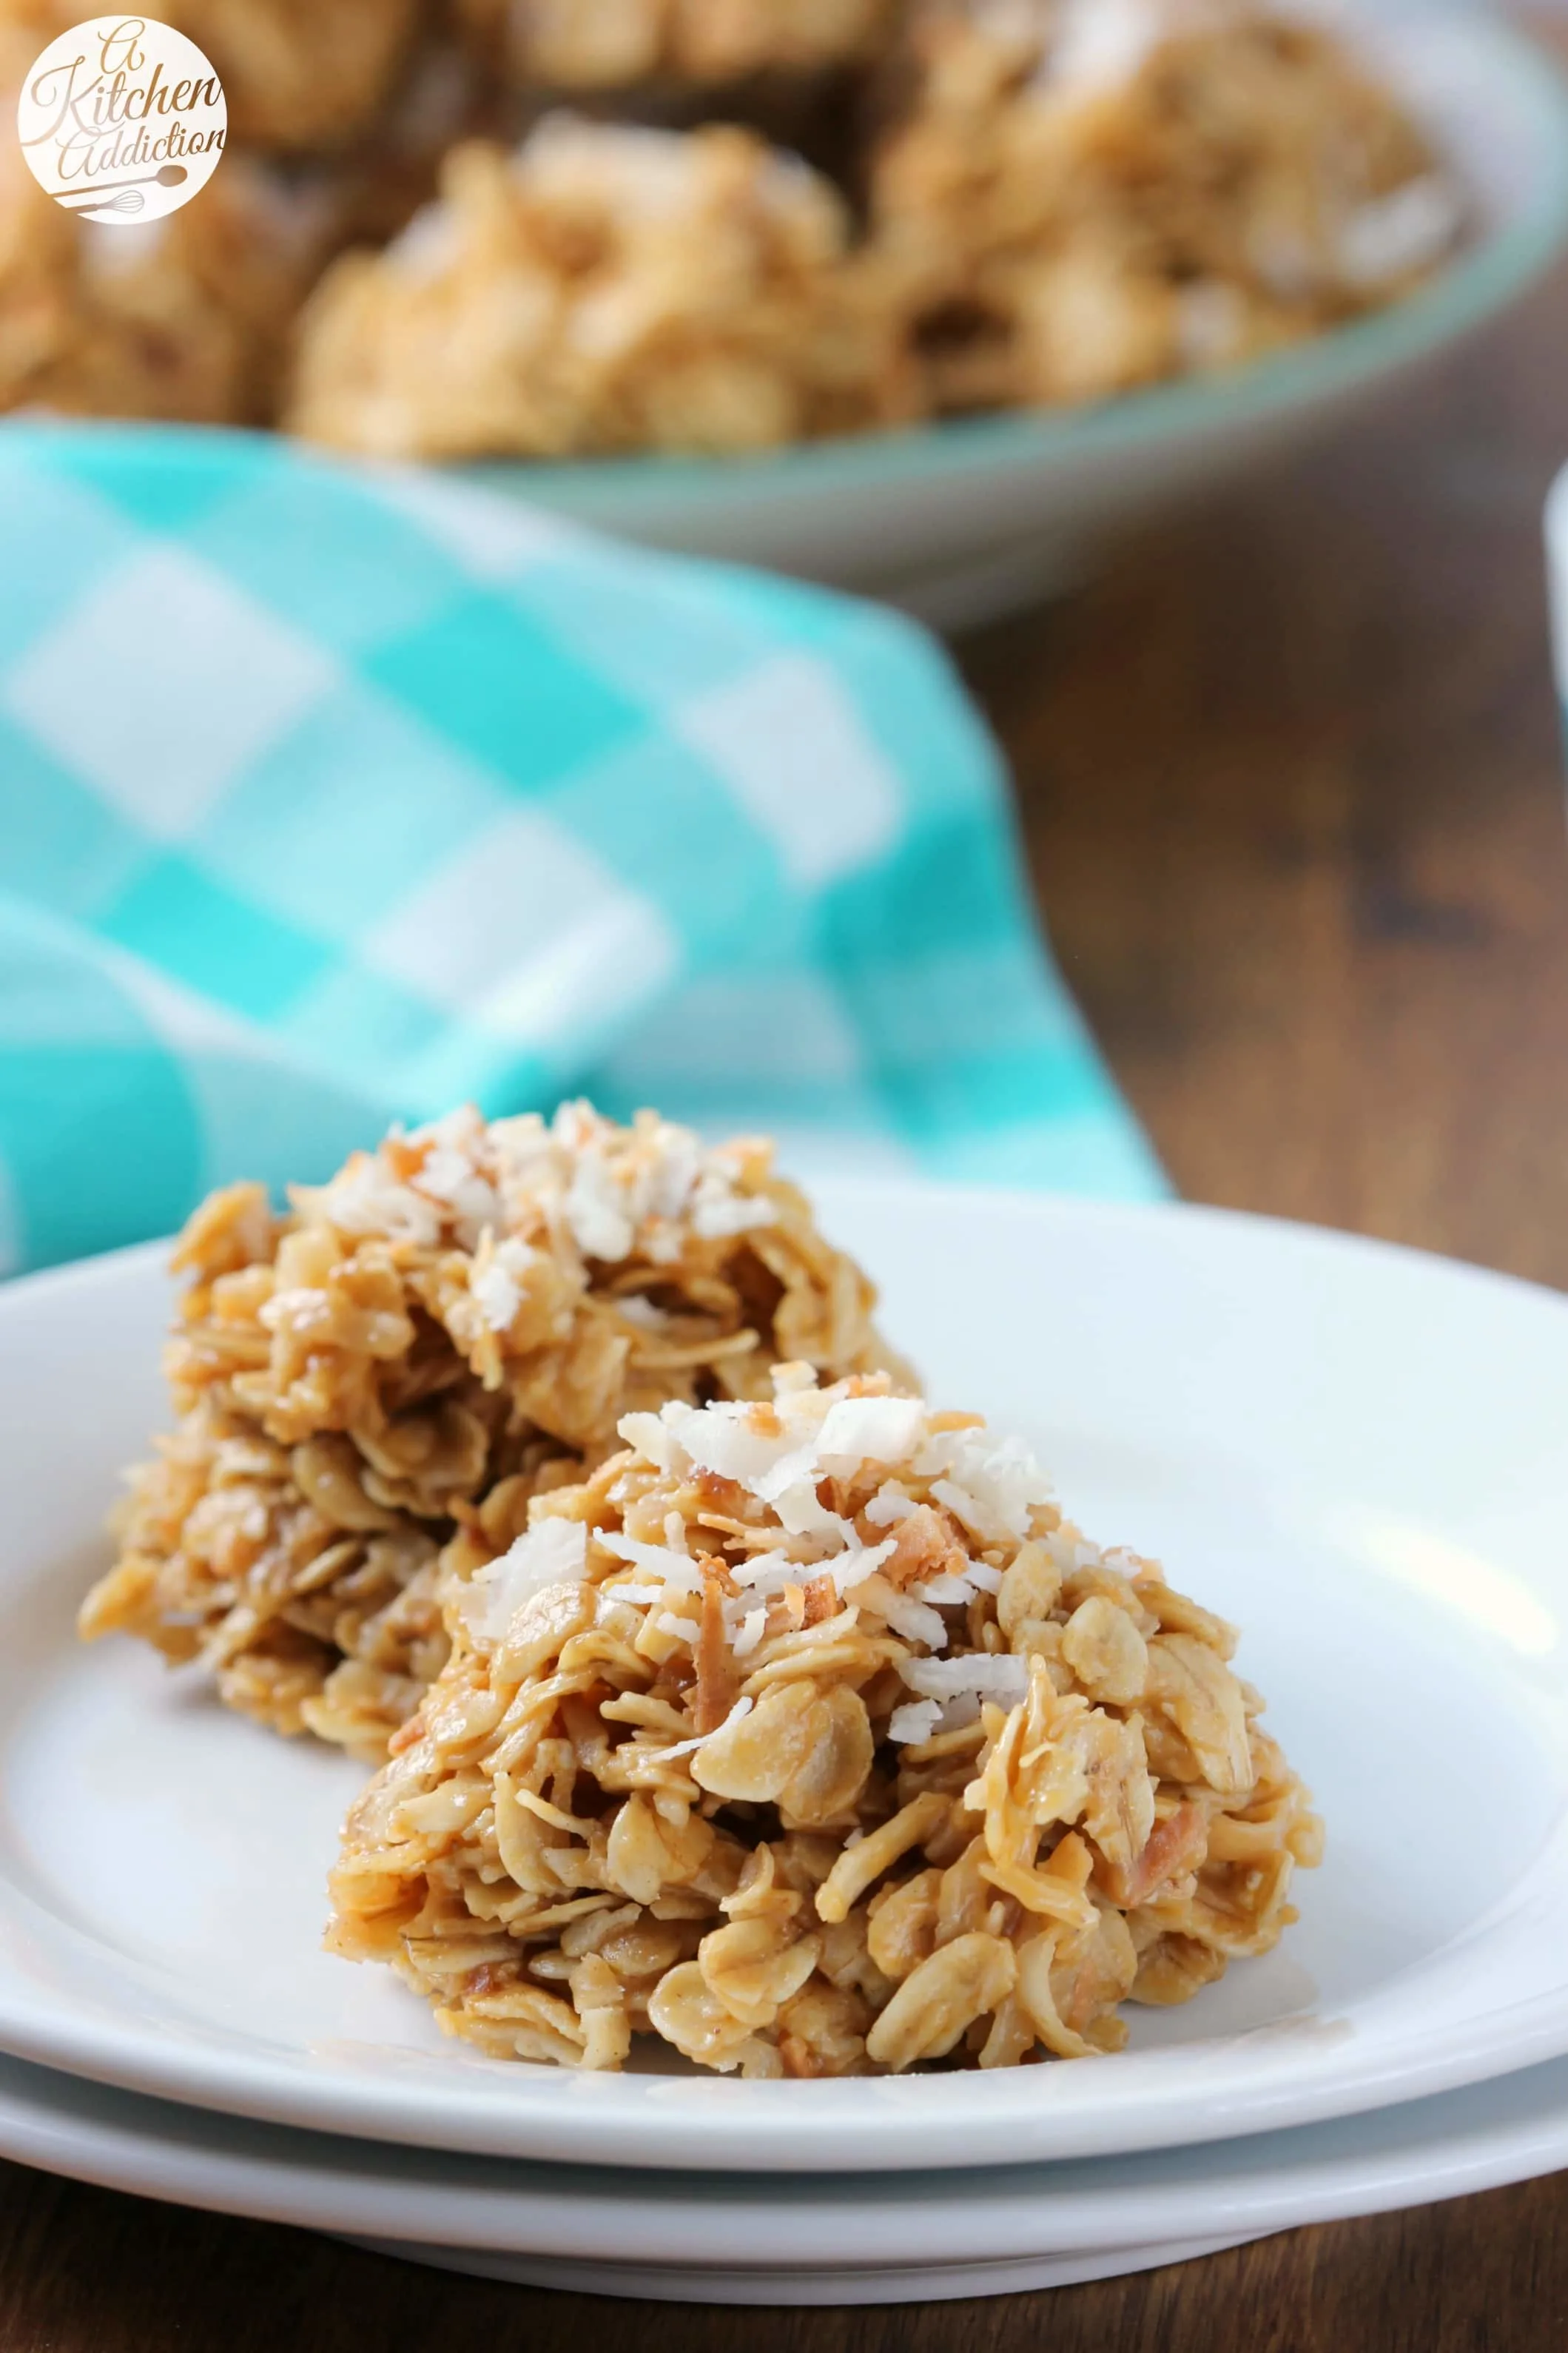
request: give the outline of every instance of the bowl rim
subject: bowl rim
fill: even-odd
[[[1165,450],[1320,406],[1435,352],[1509,306],[1568,245],[1568,71],[1549,47],[1518,28],[1448,6],[1425,22],[1488,52],[1489,64],[1534,121],[1542,168],[1514,216],[1486,234],[1426,285],[1388,308],[1222,375],[1184,378],[1074,407],[979,416],[739,455],[632,454],[598,459],[466,459],[442,469],[454,476],[560,508],[585,522],[614,521],[629,495],[666,494],[688,508],[722,508],[753,496],[791,498],[1027,468],[1046,470],[1077,461]],[[1398,26],[1365,26],[1371,42],[1386,48]]]

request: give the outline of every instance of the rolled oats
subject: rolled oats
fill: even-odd
[[[332,1888],[331,1948],[351,1958],[391,1961],[455,2032],[496,2053],[617,2067],[644,2033],[718,2072],[805,2076],[1085,2056],[1121,2046],[1125,2000],[1184,2000],[1236,1957],[1269,1950],[1289,1921],[1291,1870],[1317,1861],[1321,1836],[1301,1786],[1256,1721],[1260,1702],[1226,1662],[1233,1630],[1173,1594],[1154,1562],[1097,1548],[1064,1520],[1030,1454],[968,1417],[932,1415],[876,1372],[820,1388],[805,1366],[778,1366],[767,1396],[631,1411],[620,1423],[626,1447],[581,1483],[534,1496],[524,1528],[493,1565],[443,1583],[452,1655],[349,1820]],[[710,1705],[715,1651],[724,1651],[721,1715]],[[826,1615],[798,1607],[809,1590],[831,1596]]]
[[[874,248],[898,280],[928,403],[937,411],[1091,400],[1167,377],[1222,369],[1325,330],[1405,294],[1450,252],[1461,226],[1460,202],[1412,121],[1342,43],[1321,26],[1237,0],[930,0],[911,10],[903,53],[889,77],[898,99],[869,163]]]
[[[460,20],[519,86],[580,92],[651,85],[663,89],[713,88],[761,75],[815,73],[863,59],[887,30],[892,12],[889,0],[461,0]]]
[[[209,52],[226,85],[236,149],[198,206],[152,227],[96,229],[50,206],[13,153],[0,159],[0,406],[215,422],[275,422],[330,445],[384,456],[551,458],[646,448],[741,452],[975,409],[1090,401],[1160,380],[1226,369],[1402,299],[1449,257],[1466,227],[1463,197],[1395,97],[1324,24],[1251,0],[464,0],[433,18],[408,0],[184,0],[169,16]],[[72,18],[69,0],[0,0],[0,100]],[[563,96],[594,118],[549,111]]]
[[[466,1112],[357,1155],[324,1187],[296,1188],[289,1214],[274,1217],[259,1186],[234,1186],[205,1201],[188,1225],[174,1262],[190,1279],[166,1361],[178,1422],[132,1479],[119,1560],[82,1606],[82,1633],[137,1632],[174,1660],[205,1660],[226,1702],[289,1734],[305,1730],[377,1757],[447,1660],[442,1578],[486,1592],[525,1536],[551,1596],[510,1663],[527,1672],[593,1620],[594,1594],[580,1583],[584,1532],[560,1495],[614,1445],[618,1418],[678,1401],[766,1397],[772,1364],[786,1350],[835,1375],[891,1363],[871,1324],[872,1286],[819,1236],[803,1196],[772,1173],[769,1146],[747,1140],[706,1153],[692,1134],[643,1113],[626,1129],[568,1104],[550,1125],[532,1116],[491,1123]],[[831,1808],[865,1736],[840,1696],[820,1701],[804,1685],[774,1704],[804,1708],[822,1754],[796,1760],[801,1819]],[[674,1653],[686,1640],[626,1613],[644,1656]],[[710,1694],[733,1672],[718,1616],[710,1633]],[[694,1561],[685,1606],[699,1609],[703,1577]],[[562,1510],[529,1536],[531,1511]]]
[[[65,413],[229,423],[257,422],[271,415],[288,325],[325,257],[326,215],[311,192],[288,188],[275,174],[245,156],[230,156],[197,202],[159,221],[108,227],[73,218],[37,186],[10,133],[0,139],[0,410],[35,406]],[[15,110],[0,79],[0,113]]]
[[[851,252],[847,211],[833,188],[803,163],[736,127],[711,126],[683,133],[551,115],[514,153],[478,142],[455,149],[445,166],[441,195],[383,254],[347,256],[328,273],[302,316],[299,364],[288,422],[306,438],[389,456],[566,455],[640,448],[746,450],[889,420],[910,413],[908,379],[879,275]]]

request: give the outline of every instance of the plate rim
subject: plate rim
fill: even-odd
[[[657,2261],[668,2206],[644,2209],[639,2177],[622,2171],[608,2195],[574,2167],[556,2190],[507,2180],[504,2160],[454,2159],[439,2150],[413,2151],[421,2167],[390,2165],[393,2152],[344,2137],[240,2121],[111,2087],[79,2085],[44,2068],[0,2060],[0,2155],[105,2187],[307,2228],[387,2232],[408,2242],[586,2260],[596,2252],[589,2218],[611,2211],[630,2229],[628,2263]],[[1434,2120],[1434,2100],[1402,2104],[1391,2113],[1402,2130],[1393,2147],[1326,2153],[1310,2148],[1279,2168],[1249,2167],[1246,2141],[1210,2145],[1215,2159],[1234,2158],[1205,2185],[1179,2179],[1180,2148],[1161,2152],[1174,2178],[1067,2187],[1026,2177],[1068,2171],[1067,2164],[1014,2168],[1001,2198],[984,2169],[952,2168],[931,2178],[932,2195],[912,2211],[916,2229],[939,2211],[970,2226],[944,2261],[1000,2262],[1078,2251],[1106,2252],[1228,2227],[1260,2233],[1473,2194],[1568,2166],[1568,2082],[1552,2114]],[[704,2210],[777,2221],[774,2177],[755,2176],[752,2204]],[[854,2212],[853,2177],[837,2176],[832,2213]],[[863,2269],[906,2262],[887,2235]],[[818,2231],[816,2206],[800,2200],[803,2239]],[[837,2243],[824,2270],[849,2267],[850,2253]],[[390,2199],[396,2221],[363,2202],[367,2195]],[[712,2176],[687,2176],[692,2205]],[[240,2148],[222,2146],[225,2129],[239,2123]],[[86,2112],[95,2098],[109,2103],[108,2116]]]

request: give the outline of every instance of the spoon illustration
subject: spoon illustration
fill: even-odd
[[[96,189],[59,193],[69,209],[85,212],[101,209],[128,213],[141,211],[144,201],[137,192],[143,186],[153,185],[167,187],[178,185],[189,176],[186,167],[177,164],[165,164],[157,172],[124,182],[109,184]]]

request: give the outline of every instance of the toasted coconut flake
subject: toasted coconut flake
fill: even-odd
[[[669,1467],[679,1443],[658,1409],[715,1394],[742,1415],[749,1401],[771,1405],[770,1363],[805,1346],[831,1374],[868,1373],[888,1360],[870,1322],[871,1286],[820,1238],[803,1198],[773,1173],[768,1147],[751,1139],[711,1152],[693,1134],[646,1113],[623,1128],[573,1103],[547,1122],[532,1114],[488,1124],[470,1107],[356,1155],[324,1186],[297,1188],[290,1215],[274,1219],[258,1187],[227,1187],[196,1211],[177,1254],[189,1282],[169,1361],[179,1430],[135,1476],[120,1561],[83,1609],[82,1631],[135,1630],[174,1659],[205,1658],[227,1702],[289,1733],[305,1731],[378,1757],[448,1654],[444,1599],[526,1535],[532,1504],[544,1507],[609,1456],[619,1419]],[[686,1591],[689,1573],[644,1559],[636,1578]],[[837,1529],[811,1498],[802,1507],[826,1538]],[[629,1539],[647,1546],[660,1530],[637,1522]]]
[[[649,1443],[549,1504],[584,1539],[582,1579],[536,1591],[496,1650],[485,1617],[459,1617],[453,1656],[422,1711],[422,1735],[389,1763],[352,1816],[334,1886],[334,1949],[393,1960],[457,2031],[499,2055],[541,2056],[539,2001],[551,1988],[552,2055],[567,2064],[619,2065],[637,2031],[655,2032],[700,2065],[795,2076],[905,2068],[948,2056],[987,2067],[1114,2049],[1125,1999],[1184,1999],[1235,1955],[1268,1950],[1288,1922],[1290,1872],[1318,1855],[1319,1826],[1219,1648],[1229,1630],[1173,1594],[1143,1561],[1119,1568],[1062,1520],[1026,1452],[861,1376],[823,1390],[785,1369],[762,1405],[672,1406],[643,1420]],[[833,1450],[831,1526],[790,1528],[778,1466],[820,1456],[833,1430],[858,1430],[875,1458]],[[935,1497],[960,1457],[967,1490],[1030,1532],[983,1547]],[[857,1539],[898,1438],[908,1509],[875,1547]],[[519,1942],[514,1978],[467,1995],[465,1970],[499,1917]],[[565,1915],[581,1891],[608,1901],[615,1931]],[[910,1575],[901,1587],[886,1573],[901,1544]]]

